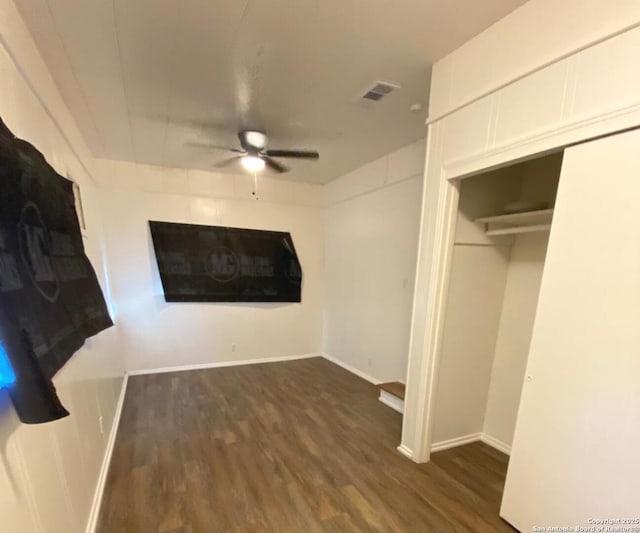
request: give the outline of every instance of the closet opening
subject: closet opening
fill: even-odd
[[[491,463],[479,467],[496,470],[495,499],[501,501],[507,464],[515,428],[542,276],[563,155],[560,151],[460,180],[458,209],[443,333],[436,384],[432,436],[432,453],[482,440],[483,444],[473,445],[486,451],[477,456],[479,462]]]

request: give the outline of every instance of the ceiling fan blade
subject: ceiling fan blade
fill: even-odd
[[[236,156],[222,160],[218,162],[213,165],[214,168],[226,168],[238,162],[241,158],[241,156]]]
[[[266,150],[265,153],[267,156],[274,157],[290,158],[307,159],[311,159],[315,160],[319,159],[319,154],[317,151],[295,150]]]
[[[196,148],[200,148],[214,150],[221,150],[228,151],[236,153],[244,153],[242,150],[235,148],[206,143],[194,142],[185,142],[185,146]]]
[[[265,162],[266,166],[270,168],[272,170],[278,173],[284,173],[289,171],[289,168],[283,165],[267,156],[262,156],[262,158]]]

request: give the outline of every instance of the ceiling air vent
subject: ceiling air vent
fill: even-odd
[[[374,101],[379,101],[394,90],[400,88],[400,86],[392,83],[381,81],[376,81],[362,96],[363,99]]]

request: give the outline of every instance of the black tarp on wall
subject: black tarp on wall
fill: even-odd
[[[75,206],[72,182],[57,174],[40,153],[28,142],[15,138],[0,119],[0,341],[16,376],[15,383],[8,388],[19,418],[26,423],[40,423],[58,419],[68,414],[58,399],[51,379],[86,339],[113,325],[93,268],[85,254]]]
[[[301,302],[302,271],[291,236],[288,232],[283,232],[149,221],[151,233],[166,301],[171,302]]]

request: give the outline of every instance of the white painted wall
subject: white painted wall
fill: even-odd
[[[640,329],[637,324],[640,313],[640,248],[639,244],[640,212],[637,206],[640,184],[637,178],[640,165],[640,131],[636,130],[568,148],[565,152],[552,230],[549,243],[526,373],[531,378],[525,380],[501,511],[501,515],[521,531],[531,531],[534,525],[587,526],[587,519],[636,518],[640,506],[638,444],[640,437]]]
[[[305,355],[324,352],[376,380],[404,380],[418,228],[424,151],[422,140],[402,148],[323,187],[260,176],[258,183],[259,201],[252,197],[254,182],[251,176],[158,167],[106,160],[96,160],[103,197],[110,271],[127,370],[133,371],[273,357]],[[147,220],[156,220],[291,231],[304,271],[302,304],[165,304],[150,239]]]
[[[61,370],[53,380],[63,403],[72,415],[54,423],[30,426],[19,423],[5,390],[0,392],[0,526],[1,531],[26,533],[57,532],[63,533],[84,531],[87,522],[122,383],[123,367],[119,353],[117,328],[111,328],[91,339]],[[27,31],[13,3],[6,0],[0,9],[0,114],[13,133],[33,143],[59,173],[73,177],[80,184],[88,227],[85,247],[108,299],[112,302],[108,290],[97,188],[92,179],[93,170],[91,157]]]
[[[518,234],[512,247],[507,272],[502,309],[495,348],[495,352],[482,431],[494,439],[510,447],[512,443],[520,398],[529,351],[529,345],[535,317],[548,237],[547,233]]]
[[[325,186],[326,207],[324,211],[325,259],[325,296],[323,349],[325,353],[377,381],[404,381],[406,376],[409,326],[413,293],[424,158],[424,141],[420,140],[364,166],[332,182]]]
[[[559,59],[640,23],[640,4],[635,0],[563,0],[530,0],[438,62],[433,67],[429,106],[430,120],[434,120],[471,101]]]
[[[454,250],[441,359],[438,373],[433,440],[434,444],[482,432],[502,307],[510,251],[508,247],[455,245]]]
[[[549,235],[548,233],[518,234],[512,244],[494,360],[484,423],[483,432],[493,439],[503,444],[506,450],[511,446],[515,427],[534,321]],[[562,151],[546,157],[529,161],[520,165],[521,183],[520,198],[532,201],[546,201],[552,207],[555,201],[562,160]]]
[[[259,177],[260,200],[252,199],[253,177],[152,167],[130,163],[100,160],[106,237],[113,294],[117,303],[117,314],[126,368],[130,371],[244,360],[320,353],[322,340],[323,264],[322,188],[318,186]],[[148,226],[148,220],[227,226],[290,232],[303,268],[302,303],[165,303]]]

